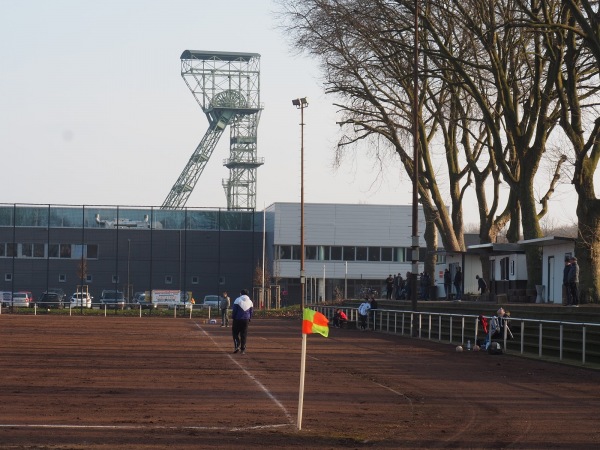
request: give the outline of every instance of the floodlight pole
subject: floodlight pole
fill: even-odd
[[[413,142],[414,146],[413,150],[413,178],[412,219],[412,262],[411,297],[411,307],[413,311],[417,311],[417,279],[418,273],[419,251],[418,218],[418,196],[419,158],[419,144],[418,125],[419,115],[418,111],[419,103],[418,97],[419,93],[418,88],[418,60],[419,54],[418,50],[419,42],[418,30],[419,0],[414,0],[415,13],[414,16],[414,43],[413,47],[414,51],[413,72]]]
[[[300,167],[301,171],[300,177],[301,185],[300,214],[300,272],[301,294],[301,311],[303,311],[305,306],[306,285],[305,270],[305,255],[304,232],[304,124],[304,109],[309,105],[306,97],[302,98],[299,98],[292,100],[292,104],[298,109],[300,110],[301,116],[301,121],[300,125],[301,129],[301,163]]]
[[[301,214],[300,223],[300,272],[301,294],[301,314],[303,314],[305,305],[305,286],[304,251],[305,253],[304,244],[304,119],[303,115],[304,109],[308,106],[307,97],[292,100],[292,104],[298,109],[300,109],[301,117],[301,203],[300,210]],[[302,421],[304,388],[306,355],[306,334],[302,333],[301,367],[300,372],[300,379],[299,398],[297,422],[297,428],[301,431]]]

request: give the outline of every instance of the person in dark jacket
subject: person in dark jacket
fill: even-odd
[[[478,290],[479,290],[481,294],[485,294],[487,291],[487,285],[484,279],[476,275],[476,277],[478,284]]]
[[[454,278],[454,284],[456,291],[456,300],[461,300],[462,296],[462,273],[461,268],[462,267],[458,266],[457,271]]]
[[[248,291],[244,289],[240,291],[240,295],[234,302],[232,312],[233,325],[232,326],[232,332],[234,344],[234,349],[233,353],[238,353],[241,349],[241,353],[245,355],[248,326],[251,320],[253,312],[253,304],[248,295]]]
[[[387,300],[391,300],[392,296],[392,293],[394,285],[394,278],[390,273],[386,280],[385,279],[386,287],[386,296]]]
[[[578,297],[579,272],[579,268],[577,262],[577,258],[572,256],[568,278],[568,283],[570,295],[571,305],[577,307],[579,298]]]
[[[564,300],[564,305],[569,306],[571,303],[570,290],[568,278],[569,276],[571,260],[570,257],[565,257],[565,266],[563,270],[563,278]]]
[[[452,281],[451,274],[448,268],[446,268],[444,274],[444,285],[446,300],[449,300],[450,298],[452,286]]]

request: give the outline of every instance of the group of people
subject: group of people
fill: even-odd
[[[406,272],[406,278],[403,278],[400,273],[394,276],[390,274],[385,280],[386,286],[386,296],[387,300],[391,300],[393,298],[397,300],[411,299],[411,291],[410,282],[411,272]]]
[[[563,285],[565,289],[565,306],[572,306],[576,307],[579,306],[579,296],[578,292],[579,276],[579,268],[576,257],[565,257],[565,266],[563,270]]]
[[[452,286],[454,286],[456,293],[454,300],[462,300],[463,282],[463,276],[462,271],[460,266],[457,266],[456,272],[453,279],[450,270],[446,267],[444,274],[444,285],[446,300],[449,300],[452,293]]]

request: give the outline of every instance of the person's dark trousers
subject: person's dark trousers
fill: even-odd
[[[221,309],[221,319],[222,321],[221,326],[227,326],[229,325],[229,321],[227,313],[229,311],[226,309]]]
[[[367,315],[360,315],[359,313],[359,328],[363,330],[365,330],[367,327]]]
[[[578,305],[578,283],[574,282],[570,282],[569,285],[570,300],[570,304],[574,305]]]
[[[565,283],[563,284],[564,288],[564,297],[565,299],[564,304],[566,305],[570,305],[571,303],[571,295],[570,291],[571,291],[569,283]]]
[[[235,349],[240,349],[245,352],[246,346],[246,342],[248,326],[248,320],[234,319],[233,321],[232,332],[234,344]]]

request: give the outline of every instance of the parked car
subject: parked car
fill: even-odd
[[[203,302],[203,306],[207,307],[209,306],[214,308],[215,307],[219,308],[222,297],[218,295],[206,295],[204,298]]]
[[[54,293],[56,293],[60,297],[62,305],[63,304],[67,303],[67,297],[63,289],[61,288],[52,288],[52,287],[47,289],[47,292]]]
[[[64,299],[59,293],[55,292],[44,292],[37,303],[38,307],[43,308],[64,308]]]
[[[70,307],[73,308],[81,307],[88,308],[92,308],[92,297],[87,293],[81,292],[73,293],[70,299]]]
[[[29,291],[21,291],[13,293],[11,302],[12,306],[19,307],[28,307],[33,306],[34,303],[32,293]]]
[[[143,309],[154,309],[156,308],[156,304],[152,303],[150,298],[146,298],[146,293],[144,292],[136,292],[133,297],[133,303],[139,305]]]
[[[100,301],[101,305],[105,305],[109,308],[115,308],[124,309],[125,303],[125,299],[123,291],[111,290],[103,290],[102,292]]]

